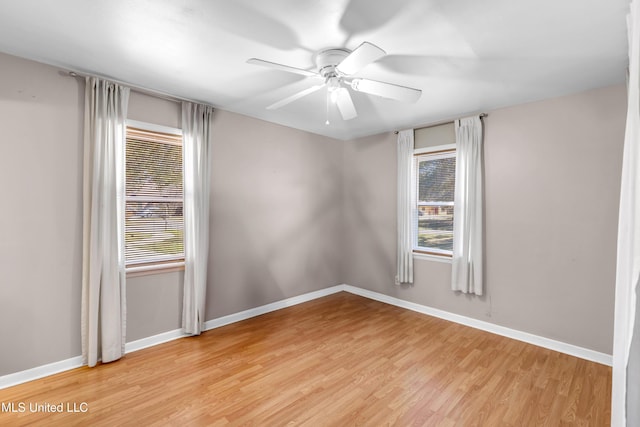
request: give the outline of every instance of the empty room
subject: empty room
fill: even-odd
[[[0,3],[0,174],[3,202],[0,217],[0,425],[494,426],[640,426],[640,337],[636,294],[640,275],[640,5],[637,0],[544,0],[540,2],[448,0],[211,1],[199,0],[60,1],[12,0]]]

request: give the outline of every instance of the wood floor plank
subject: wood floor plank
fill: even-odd
[[[199,336],[181,339],[126,355],[122,360],[90,369],[84,367],[0,391],[0,403],[13,404],[17,412],[0,412],[0,425],[90,425],[95,426],[132,425],[278,426],[282,425],[373,426],[387,425],[414,426],[608,426],[610,417],[611,371],[609,367],[346,293],[340,293],[203,333]],[[31,411],[30,405],[63,405],[64,412]],[[86,412],[68,411],[82,404]],[[27,407],[20,413],[20,404]]]

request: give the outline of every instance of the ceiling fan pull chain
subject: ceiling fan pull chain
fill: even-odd
[[[328,89],[327,88],[326,103],[326,118],[325,125],[330,125],[329,116],[329,107],[330,93]]]

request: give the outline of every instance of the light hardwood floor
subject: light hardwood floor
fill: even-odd
[[[0,391],[0,402],[14,404],[15,411],[24,403],[26,412],[0,413],[0,425],[135,425],[242,425],[273,426],[294,425],[319,426],[385,425],[464,426],[576,425],[609,426],[611,375],[609,367],[346,293],[340,293],[206,332],[199,337],[181,339],[126,355],[122,360],[90,369],[80,368]],[[30,405],[63,403],[64,413],[30,412]]]

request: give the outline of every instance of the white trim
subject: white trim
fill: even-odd
[[[140,266],[136,266],[136,263],[132,263],[127,266],[125,270],[127,274],[128,273],[144,272],[148,271],[159,270],[184,267],[185,263],[184,261],[180,261],[169,263],[168,262],[162,263],[163,259],[153,259],[146,261],[142,261],[142,260],[137,263],[141,264],[147,262],[157,262],[154,264],[144,265]]]
[[[612,356],[608,354],[603,353],[566,343],[547,338],[464,316],[407,301],[379,293],[348,285],[344,285],[344,290],[357,295],[403,308],[443,319],[510,338],[573,356],[605,365],[612,366]]]
[[[129,127],[132,127],[138,129],[161,133],[169,134],[174,135],[182,135],[182,129],[161,125],[145,122],[127,119],[125,124]]]
[[[209,330],[240,321],[263,314],[306,302],[345,290],[344,285],[338,285],[278,301],[258,307],[218,318],[205,322],[205,330]],[[69,359],[5,375],[0,377],[0,389],[6,388],[83,366],[81,355]],[[189,336],[189,334],[184,334],[180,328],[131,342],[125,343],[125,354],[140,350],[177,339]]]
[[[344,290],[343,285],[339,285],[290,298],[240,312],[207,321],[203,330],[206,331],[237,322],[284,308],[306,302],[339,292]],[[167,332],[127,343],[125,346],[125,353],[133,352],[181,338],[191,336],[190,334],[185,334],[180,328]]]
[[[454,202],[422,202],[418,201],[417,204],[418,207],[423,206],[454,206]]]
[[[68,359],[40,366],[10,374],[2,376],[0,376],[0,389],[2,389],[55,374],[77,368],[82,366],[82,356],[77,356]]]
[[[376,292],[348,285],[342,284],[278,301],[258,307],[207,321],[205,325],[205,330],[209,330],[316,299],[343,291],[388,304],[425,314],[535,345],[608,366],[612,366],[612,355],[606,354],[569,344],[475,319],[403,300]],[[0,389],[16,385],[83,366],[81,355],[72,358],[2,376],[0,376]],[[125,347],[125,353],[129,353],[184,337],[189,336],[183,333],[180,328],[167,332],[127,343]]]
[[[214,319],[205,322],[205,330],[209,330],[254,317],[274,311],[306,302],[339,292],[344,291],[344,284],[335,286],[312,292],[289,298],[272,303]]]
[[[344,285],[339,285],[290,298],[240,312],[207,321],[205,323],[204,331],[210,330],[274,311],[306,302],[339,292],[344,291]],[[179,328],[174,330],[126,343],[125,348],[125,353],[133,352],[181,338],[191,336],[190,334],[186,334]]]
[[[440,256],[445,257],[449,257],[447,258],[452,259],[452,251],[449,251],[437,248],[427,247],[414,246],[412,249],[414,254],[419,253],[422,251],[430,252],[432,256],[436,257]],[[423,255],[427,255],[429,254],[425,254]]]
[[[418,259],[421,260],[432,261],[450,264],[452,263],[452,257],[450,256],[441,256],[416,252],[414,252],[413,255],[414,260]],[[424,250],[421,247],[420,250]]]
[[[130,353],[160,344],[164,343],[188,336],[190,335],[183,333],[182,329],[177,329],[162,333],[152,336],[129,342],[125,344],[125,353]]]
[[[435,151],[439,151],[456,149],[456,144],[454,143],[450,143],[452,144],[447,144],[443,145],[426,147],[414,149],[414,155],[417,155],[428,154]]]
[[[454,207],[454,201],[448,202],[419,202],[419,165],[421,161],[432,161],[449,158],[456,158],[456,144],[451,144],[422,148],[414,150],[414,159],[412,163],[412,176],[411,180],[412,184],[412,204],[413,206],[411,214],[412,230],[412,242],[413,250],[429,251],[451,256],[452,251],[447,251],[432,247],[423,247],[419,246],[419,225],[421,213],[420,206],[445,206]],[[453,150],[455,151],[442,152],[442,150]],[[434,258],[421,258],[426,259],[434,260]],[[453,230],[449,233],[453,236]]]

